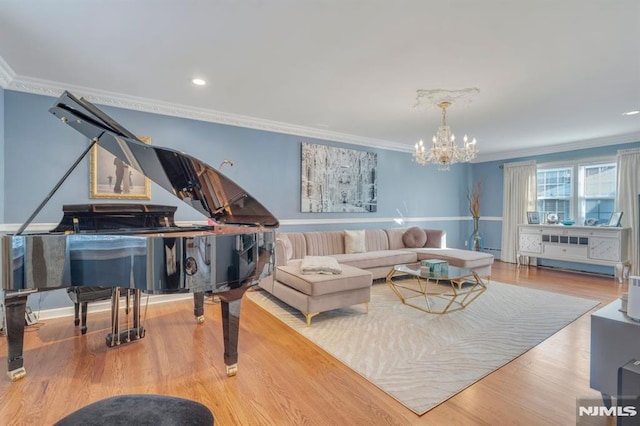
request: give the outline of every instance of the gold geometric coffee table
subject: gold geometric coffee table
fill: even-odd
[[[386,278],[387,283],[402,302],[407,305],[428,313],[441,314],[463,309],[471,303],[487,289],[486,285],[474,271],[449,265],[445,272],[431,272],[426,268],[421,268],[419,264],[395,265],[388,274]],[[397,279],[401,276],[406,278],[402,280]],[[406,279],[407,275],[413,279]]]

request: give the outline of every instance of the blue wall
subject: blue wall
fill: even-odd
[[[415,225],[446,230],[448,247],[462,248],[472,229],[466,195],[473,182],[481,180],[483,184],[480,230],[486,248],[500,258],[503,172],[499,167],[505,160],[482,163],[455,165],[450,172],[438,172],[434,166],[422,166],[411,161],[411,154],[251,129],[102,106],[103,110],[135,134],[152,137],[152,144],[184,151],[216,167],[225,159],[233,159],[234,167],[225,166],[223,172],[254,196],[283,222],[282,231],[378,228],[399,226],[392,219],[402,215],[407,221],[405,226]],[[0,223],[23,223],[86,147],[88,140],[48,112],[56,98],[0,89],[0,164],[5,165],[0,180]],[[378,153],[378,211],[374,213],[300,213],[300,154],[302,141],[369,151]],[[98,202],[89,198],[89,161],[87,157],[33,222],[56,223],[61,219],[62,205]],[[613,154],[619,149],[640,146],[636,143],[581,150],[535,157],[515,158],[507,161],[521,161],[533,158],[538,162]],[[152,203],[178,205],[176,221],[203,221],[203,217],[159,187],[152,184]],[[42,292],[37,305],[43,309],[70,304],[64,295],[43,300],[49,292]],[[572,265],[583,270],[585,265]]]
[[[458,217],[467,216],[465,195],[467,190],[471,165],[455,165],[449,173],[438,172],[435,167],[425,167],[411,161],[411,154],[263,131],[102,106],[104,111],[135,134],[151,137],[153,144],[183,151],[204,161],[216,168],[226,159],[233,159],[234,167],[226,166],[221,170],[267,207],[279,220],[292,222],[281,227],[283,231],[323,229],[356,229],[400,226],[391,220],[400,216],[398,210],[408,220],[406,226],[415,225],[446,230],[448,246],[463,247],[468,234],[468,225]],[[0,149],[0,155],[4,156],[4,174],[7,184],[0,187],[5,192],[0,198],[2,223],[20,224],[27,219],[89,143],[81,134],[61,123],[48,111],[56,98],[6,90],[0,103],[0,121],[4,119],[4,150]],[[374,213],[300,213],[300,165],[301,145],[302,141],[369,151],[378,153],[378,211]],[[36,218],[33,223],[58,223],[61,218],[63,204],[100,202],[89,198],[89,160],[88,156],[69,177]],[[201,221],[205,218],[161,188],[152,183],[152,203],[178,205],[176,221]],[[36,309],[47,309],[72,305],[63,292],[42,292],[33,296],[36,300],[28,302]]]
[[[453,166],[450,172],[438,172],[435,167],[423,166],[411,161],[411,154],[263,131],[102,106],[105,111],[134,133],[152,137],[153,144],[180,150],[195,156],[217,168],[224,159],[233,159],[234,167],[224,166],[223,172],[252,194],[284,222],[281,230],[362,228],[399,226],[390,220],[401,215],[410,220],[406,224],[446,229],[449,247],[462,248],[473,227],[468,217],[466,194],[473,182],[480,180],[483,184],[480,228],[485,247],[500,256],[503,172],[498,166],[506,162],[534,159],[539,163],[569,159],[615,154],[618,149],[637,147],[640,143],[600,147],[539,156]],[[0,183],[0,222],[21,223],[28,217],[86,146],[86,139],[68,126],[61,124],[48,110],[56,98],[0,89],[0,135],[0,162],[4,162],[4,174]],[[378,154],[378,211],[374,213],[300,213],[300,145],[301,141],[372,151]],[[96,202],[89,198],[89,162],[87,157],[34,221],[55,224],[60,220],[63,204]],[[152,203],[179,205],[176,220],[203,220],[199,213],[180,202],[162,188],[152,185]]]
[[[466,237],[462,236],[458,217],[465,212],[465,197],[470,165],[458,165],[444,175],[433,167],[425,167],[411,161],[411,154],[314,139],[109,107],[100,108],[137,135],[151,136],[153,145],[170,147],[190,154],[216,167],[225,159],[233,159],[234,167],[225,166],[222,171],[260,201],[281,220],[297,220],[352,219],[354,224],[311,224],[304,227],[325,227],[352,228],[397,226],[390,218],[398,217],[397,208],[405,217],[425,218],[414,224],[447,229],[450,246],[460,246]],[[28,217],[67,169],[86,147],[87,141],[82,135],[60,122],[48,111],[56,98],[12,91],[5,91],[5,172],[12,184],[5,186],[5,199],[4,218],[5,223],[20,223]],[[371,151],[378,153],[378,211],[374,213],[300,213],[300,154],[302,141]],[[58,223],[63,204],[96,202],[89,198],[89,161],[88,157],[68,179],[35,220],[42,223]],[[176,220],[204,220],[199,213],[180,202],[161,188],[153,185],[151,203],[179,205]]]

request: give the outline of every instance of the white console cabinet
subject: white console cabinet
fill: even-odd
[[[615,267],[615,276],[621,283],[624,276],[624,268],[630,266],[628,248],[629,228],[550,225],[518,225],[518,242],[517,261],[519,266],[523,257],[528,264],[530,258],[540,258]]]

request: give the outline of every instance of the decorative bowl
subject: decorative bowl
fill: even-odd
[[[562,224],[566,226],[570,226],[575,224],[575,221],[573,220],[565,220],[561,221]]]

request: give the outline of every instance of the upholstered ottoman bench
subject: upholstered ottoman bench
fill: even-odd
[[[119,395],[94,402],[68,415],[54,424],[54,426],[129,426],[133,425],[140,426],[152,425],[179,426],[213,426],[215,422],[213,414],[206,406],[198,402],[178,397],[150,394],[132,394],[128,395]]]
[[[303,260],[294,260],[276,268],[270,292],[279,299],[302,312],[306,319],[307,326],[311,325],[311,319],[318,313],[349,306],[364,303],[368,312],[372,280],[371,272],[347,265],[339,265],[340,273],[302,273],[301,264]]]
[[[448,248],[432,249],[424,248],[414,249],[418,255],[418,261],[430,259],[435,259],[447,261],[451,265],[471,270],[477,273],[479,277],[490,279],[492,266],[495,258],[492,254],[483,252]]]

